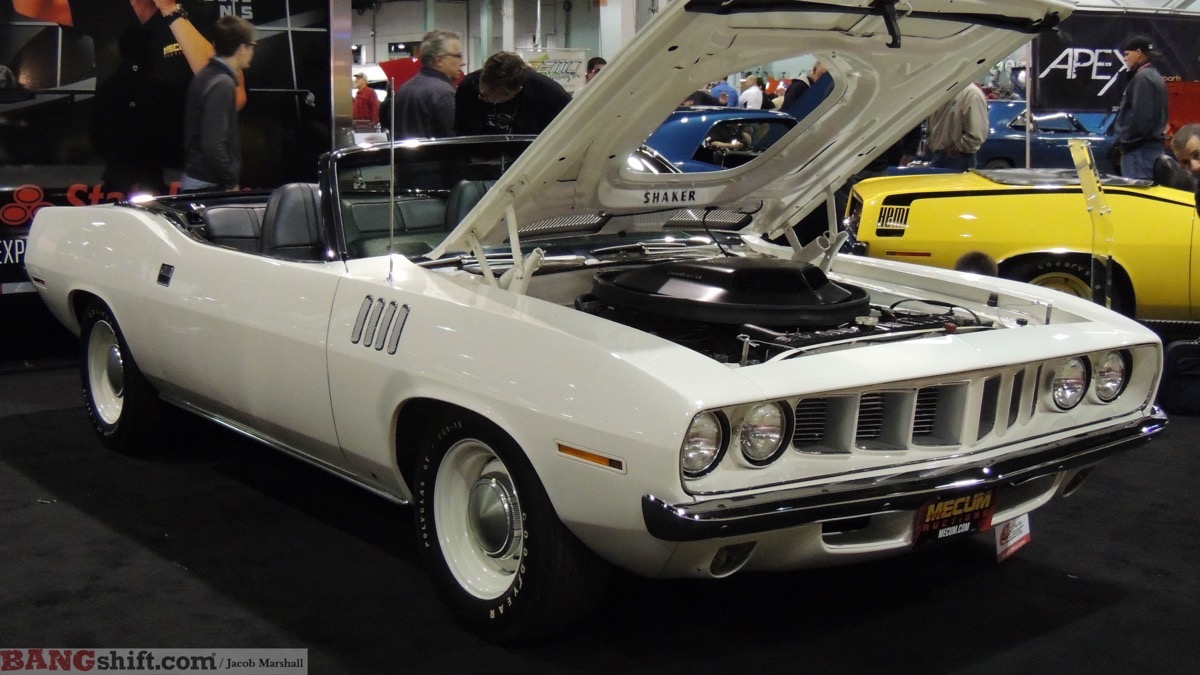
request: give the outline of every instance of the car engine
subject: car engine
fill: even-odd
[[[899,302],[887,307],[872,305],[865,289],[831,280],[815,265],[763,258],[723,257],[698,260],[684,260],[632,268],[606,270],[596,274],[591,292],[575,298],[576,309],[643,330],[699,352],[725,364],[752,365],[770,360],[851,347],[858,344],[991,328],[991,324],[965,309],[931,300],[922,300],[913,304],[944,309],[941,313],[901,307]]]

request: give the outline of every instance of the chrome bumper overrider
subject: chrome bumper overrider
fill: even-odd
[[[1080,435],[1013,455],[932,470],[910,472],[877,478],[805,487],[678,505],[669,504],[652,495],[642,497],[643,516],[648,532],[656,538],[667,541],[694,541],[759,533],[835,519],[917,508],[937,496],[1018,482],[1090,465],[1106,457],[1146,441],[1165,428],[1167,417],[1156,406],[1149,416],[1120,428]]]

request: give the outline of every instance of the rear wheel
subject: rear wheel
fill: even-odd
[[[139,454],[150,450],[157,440],[159,425],[165,407],[155,390],[140,371],[110,309],[102,302],[94,301],[82,313],[80,339],[82,384],[87,410],[96,433],[105,445],[120,452]]]
[[[1014,267],[1009,274],[1011,278],[1038,286],[1059,291],[1087,299],[1092,297],[1090,285],[1090,268],[1077,261],[1066,259],[1043,258],[1021,263]]]
[[[1090,264],[1086,259],[1041,257],[1037,259],[1022,261],[1012,266],[1004,272],[1005,277],[1042,287],[1056,290],[1085,299],[1092,299]],[[1134,302],[1127,278],[1120,269],[1115,269],[1113,282],[1114,290],[1110,300],[1112,309],[1121,313],[1132,316]]]
[[[1014,164],[1009,160],[997,158],[994,158],[989,160],[980,167],[981,169],[986,170],[1004,169],[1013,168]]]
[[[489,640],[503,643],[532,641],[559,632],[590,609],[599,600],[607,584],[608,566],[587,549],[559,520],[531,465],[514,443],[498,429],[471,414],[463,412],[443,418],[421,444],[416,460],[413,503],[420,553],[438,591],[459,621]]]

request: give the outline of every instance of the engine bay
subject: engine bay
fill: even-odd
[[[591,291],[575,297],[575,309],[645,331],[732,365],[753,365],[776,359],[847,348],[859,344],[992,329],[996,326],[968,309],[934,300],[906,299],[885,306],[872,303],[865,289],[829,279],[816,265],[763,258],[725,257],[670,262],[629,269],[606,270],[596,274]]]

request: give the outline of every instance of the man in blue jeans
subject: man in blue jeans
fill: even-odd
[[[1126,41],[1123,51],[1126,67],[1132,76],[1124,92],[1114,125],[1114,134],[1121,153],[1120,167],[1122,176],[1129,178],[1152,180],[1154,163],[1157,157],[1165,152],[1165,132],[1168,120],[1168,97],[1163,79],[1151,61],[1158,53],[1149,37],[1138,35]]]

